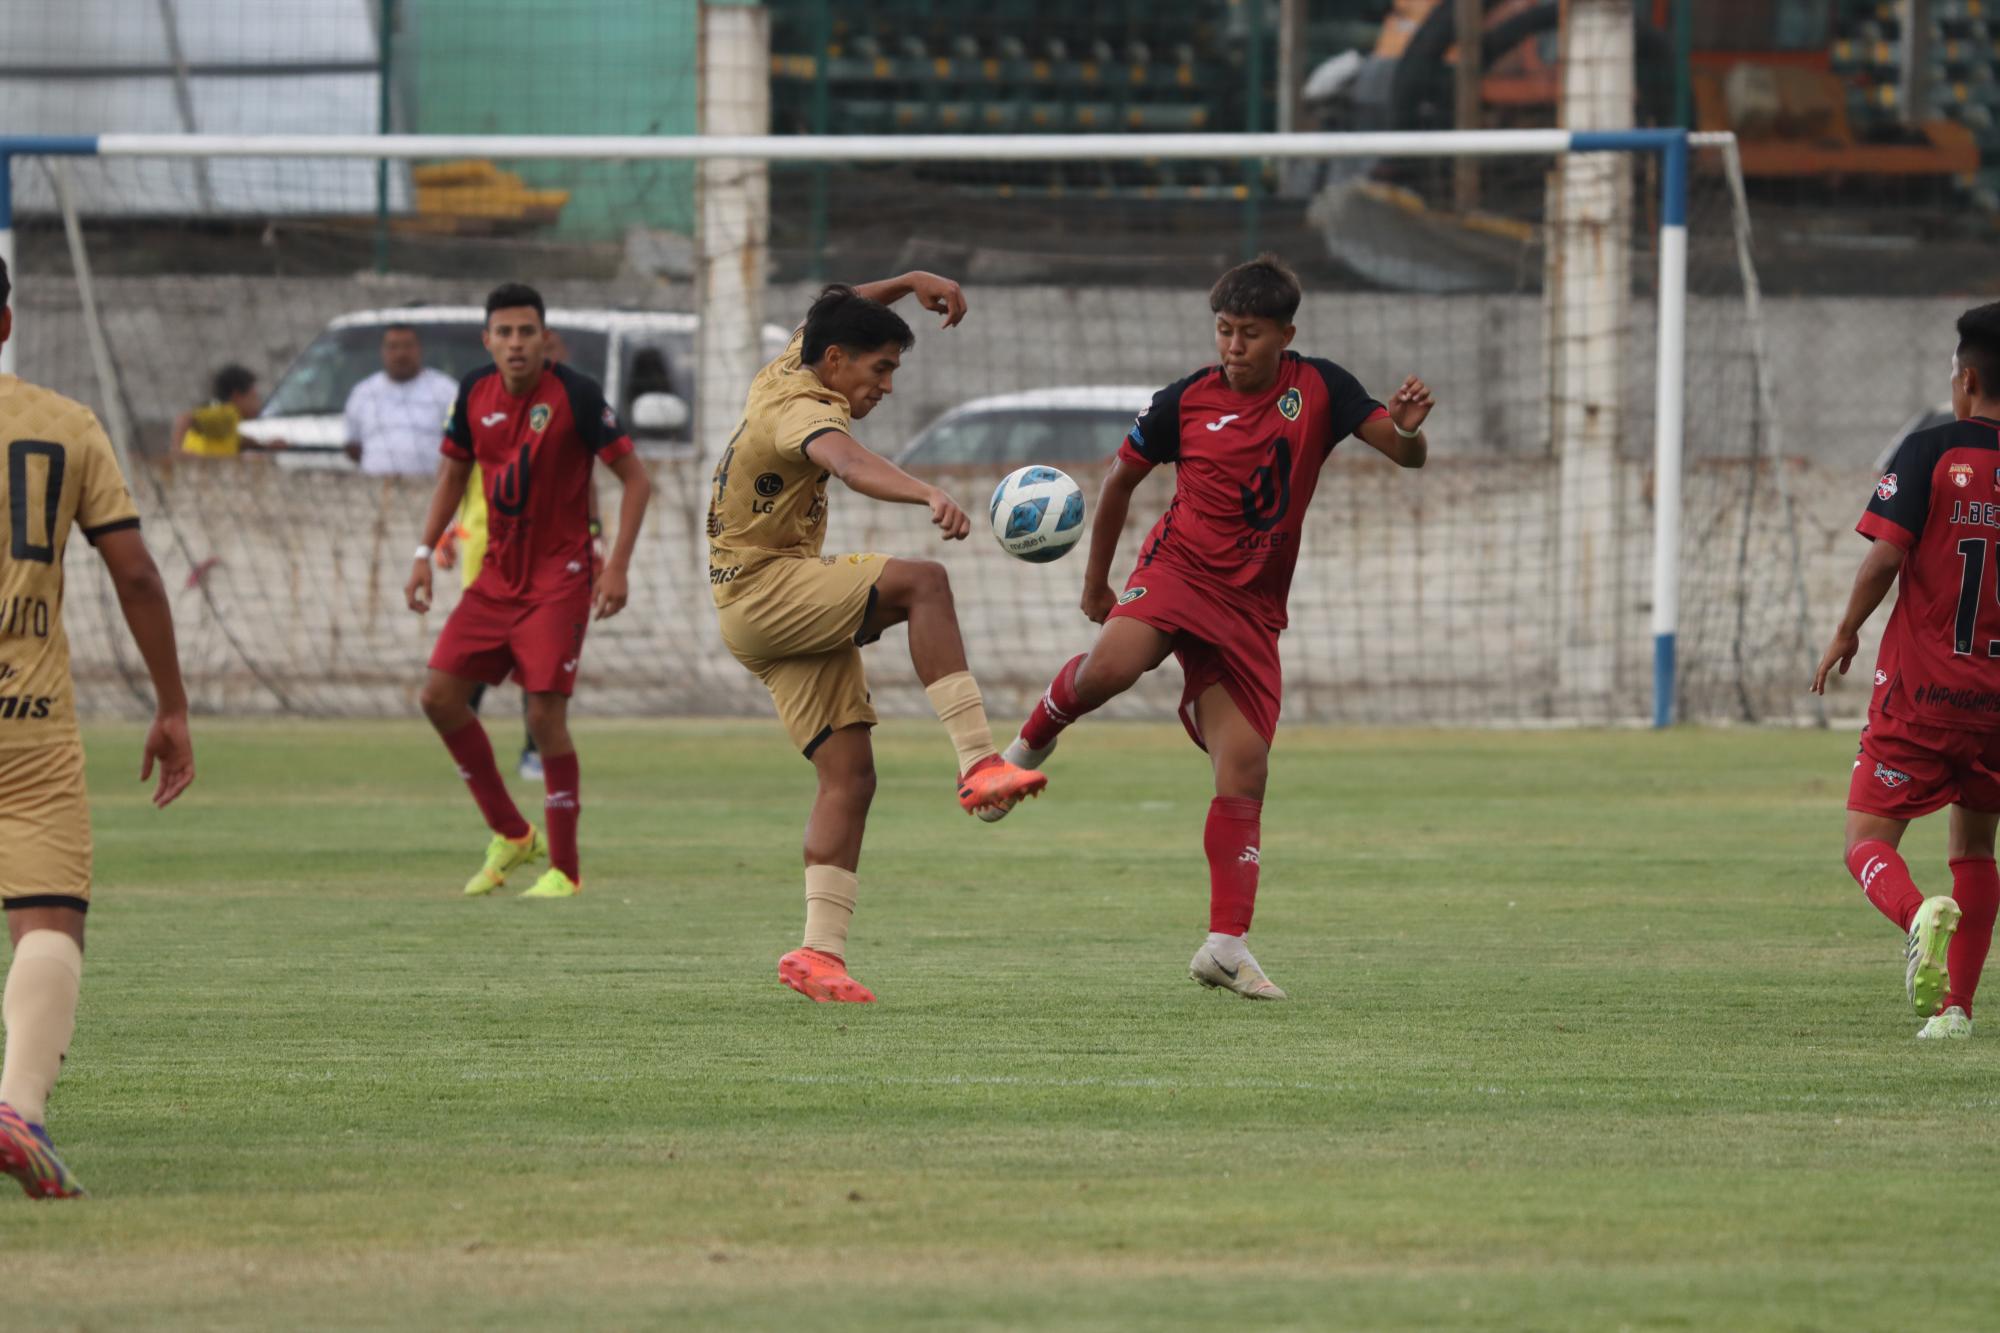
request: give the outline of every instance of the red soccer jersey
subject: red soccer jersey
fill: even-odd
[[[526,395],[510,395],[496,367],[488,365],[464,377],[440,450],[449,458],[479,463],[487,505],[488,541],[483,565],[473,587],[502,599],[538,601],[588,588],[591,579],[590,490],[593,460],[611,462],[634,449],[595,381],[563,365],[547,365]]]
[[[1241,598],[1259,619],[1276,631],[1286,627],[1288,591],[1298,556],[1299,536],[1321,467],[1335,446],[1368,420],[1386,413],[1349,372],[1332,362],[1288,352],[1282,356],[1276,383],[1257,395],[1240,394],[1230,388],[1220,366],[1211,366],[1162,389],[1139,415],[1118,456],[1135,465],[1177,464],[1177,494],[1146,540],[1138,568],[1163,565],[1226,596]]]
[[[1975,732],[2000,732],[2000,549],[2000,427],[1976,418],[1910,434],[1899,446],[1856,528],[1861,534],[1905,549],[1897,600],[1882,639],[1875,678],[1874,708],[1903,721]]]

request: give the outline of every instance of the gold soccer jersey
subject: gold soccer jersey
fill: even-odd
[[[750,387],[742,420],[715,471],[707,520],[712,594],[718,608],[731,604],[761,568],[774,560],[818,556],[824,540],[828,474],[807,455],[806,446],[820,433],[849,431],[851,413],[845,397],[828,388],[801,362],[803,330],[794,335],[784,354],[761,370]]]
[[[109,440],[93,414],[79,403],[9,376],[0,376],[0,569],[0,752],[74,743],[77,733],[67,640],[61,619],[64,551],[73,524],[92,542],[107,532],[138,525],[138,517]]]

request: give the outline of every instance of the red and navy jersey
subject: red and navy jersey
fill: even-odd
[[[1882,640],[1875,678],[1874,706],[1888,716],[1916,723],[1982,733],[2000,732],[2000,426],[1972,418],[1911,434],[1898,448],[1856,528],[1864,536],[1893,543],[1907,552],[1900,571],[1898,596]]]
[[[1166,566],[1195,582],[1241,598],[1261,621],[1278,630],[1287,626],[1286,605],[1304,519],[1322,465],[1335,446],[1365,422],[1387,413],[1348,371],[1329,361],[1285,352],[1274,384],[1259,394],[1245,395],[1231,389],[1219,364],[1166,386],[1139,415],[1118,456],[1133,465],[1176,464],[1178,490],[1141,549],[1139,568]]]
[[[597,383],[564,365],[546,364],[531,390],[518,396],[509,393],[496,366],[488,365],[464,377],[440,449],[446,457],[479,464],[487,505],[488,538],[483,566],[473,586],[498,598],[540,600],[588,588],[591,578],[590,491],[593,460],[600,458],[609,463],[634,449]]]

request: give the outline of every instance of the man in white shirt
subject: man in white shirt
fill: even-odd
[[[436,471],[444,423],[456,399],[458,385],[448,374],[424,366],[422,348],[416,327],[400,322],[386,327],[381,346],[383,369],[357,384],[345,402],[346,453],[368,475],[431,475]]]

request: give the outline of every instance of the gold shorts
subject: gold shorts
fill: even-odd
[[[0,750],[0,849],[0,898],[9,907],[42,906],[88,907],[92,874],[92,843],[82,744],[73,740],[52,745]]]
[[[834,731],[851,725],[876,723],[859,652],[864,623],[877,598],[875,586],[887,566],[886,556],[862,554],[776,560],[757,570],[735,600],[718,610],[723,639],[737,659],[765,683],[792,741],[808,757]]]

